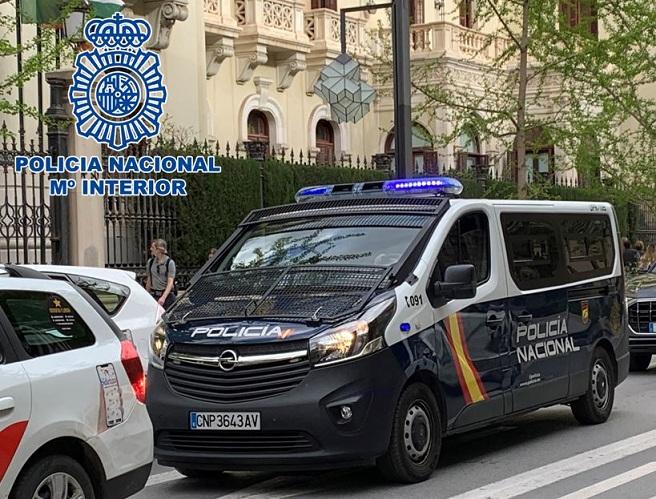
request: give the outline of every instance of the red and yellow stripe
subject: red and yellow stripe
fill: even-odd
[[[466,403],[469,404],[488,399],[488,397],[478,372],[470,356],[468,349],[461,315],[457,314],[452,314],[445,319],[446,333],[447,338],[456,369],[459,381]]]

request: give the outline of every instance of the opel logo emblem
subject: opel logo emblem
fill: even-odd
[[[220,355],[218,359],[218,364],[220,368],[224,371],[231,371],[236,367],[237,363],[237,354],[232,350],[224,350]]]

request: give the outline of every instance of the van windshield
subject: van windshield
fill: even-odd
[[[333,217],[319,221],[303,220],[272,224],[259,224],[246,233],[227,256],[218,270],[225,271],[271,267],[284,267],[302,265],[334,265],[339,264],[386,267],[396,264],[419,232],[426,218],[418,216],[405,216],[401,217],[385,216],[351,217]],[[403,218],[403,224],[381,226],[382,221],[392,222],[394,218]]]

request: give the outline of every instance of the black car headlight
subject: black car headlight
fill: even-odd
[[[329,329],[311,338],[309,344],[310,362],[316,366],[326,365],[367,355],[385,347],[384,332],[395,312],[396,298],[394,297],[372,307],[364,312],[360,317]]]
[[[150,342],[150,363],[155,367],[161,369],[163,368],[168,345],[165,323],[161,320],[156,326],[151,335]]]

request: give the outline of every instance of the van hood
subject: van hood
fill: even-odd
[[[626,295],[628,299],[656,298],[656,274],[650,273],[645,273],[636,275],[627,279],[626,284]]]
[[[308,339],[329,327],[329,325],[322,325],[314,327],[298,323],[267,321],[247,321],[221,322],[213,322],[208,324],[188,323],[184,325],[169,325],[167,331],[169,339],[175,343],[189,343],[210,345],[268,343],[278,343]]]

